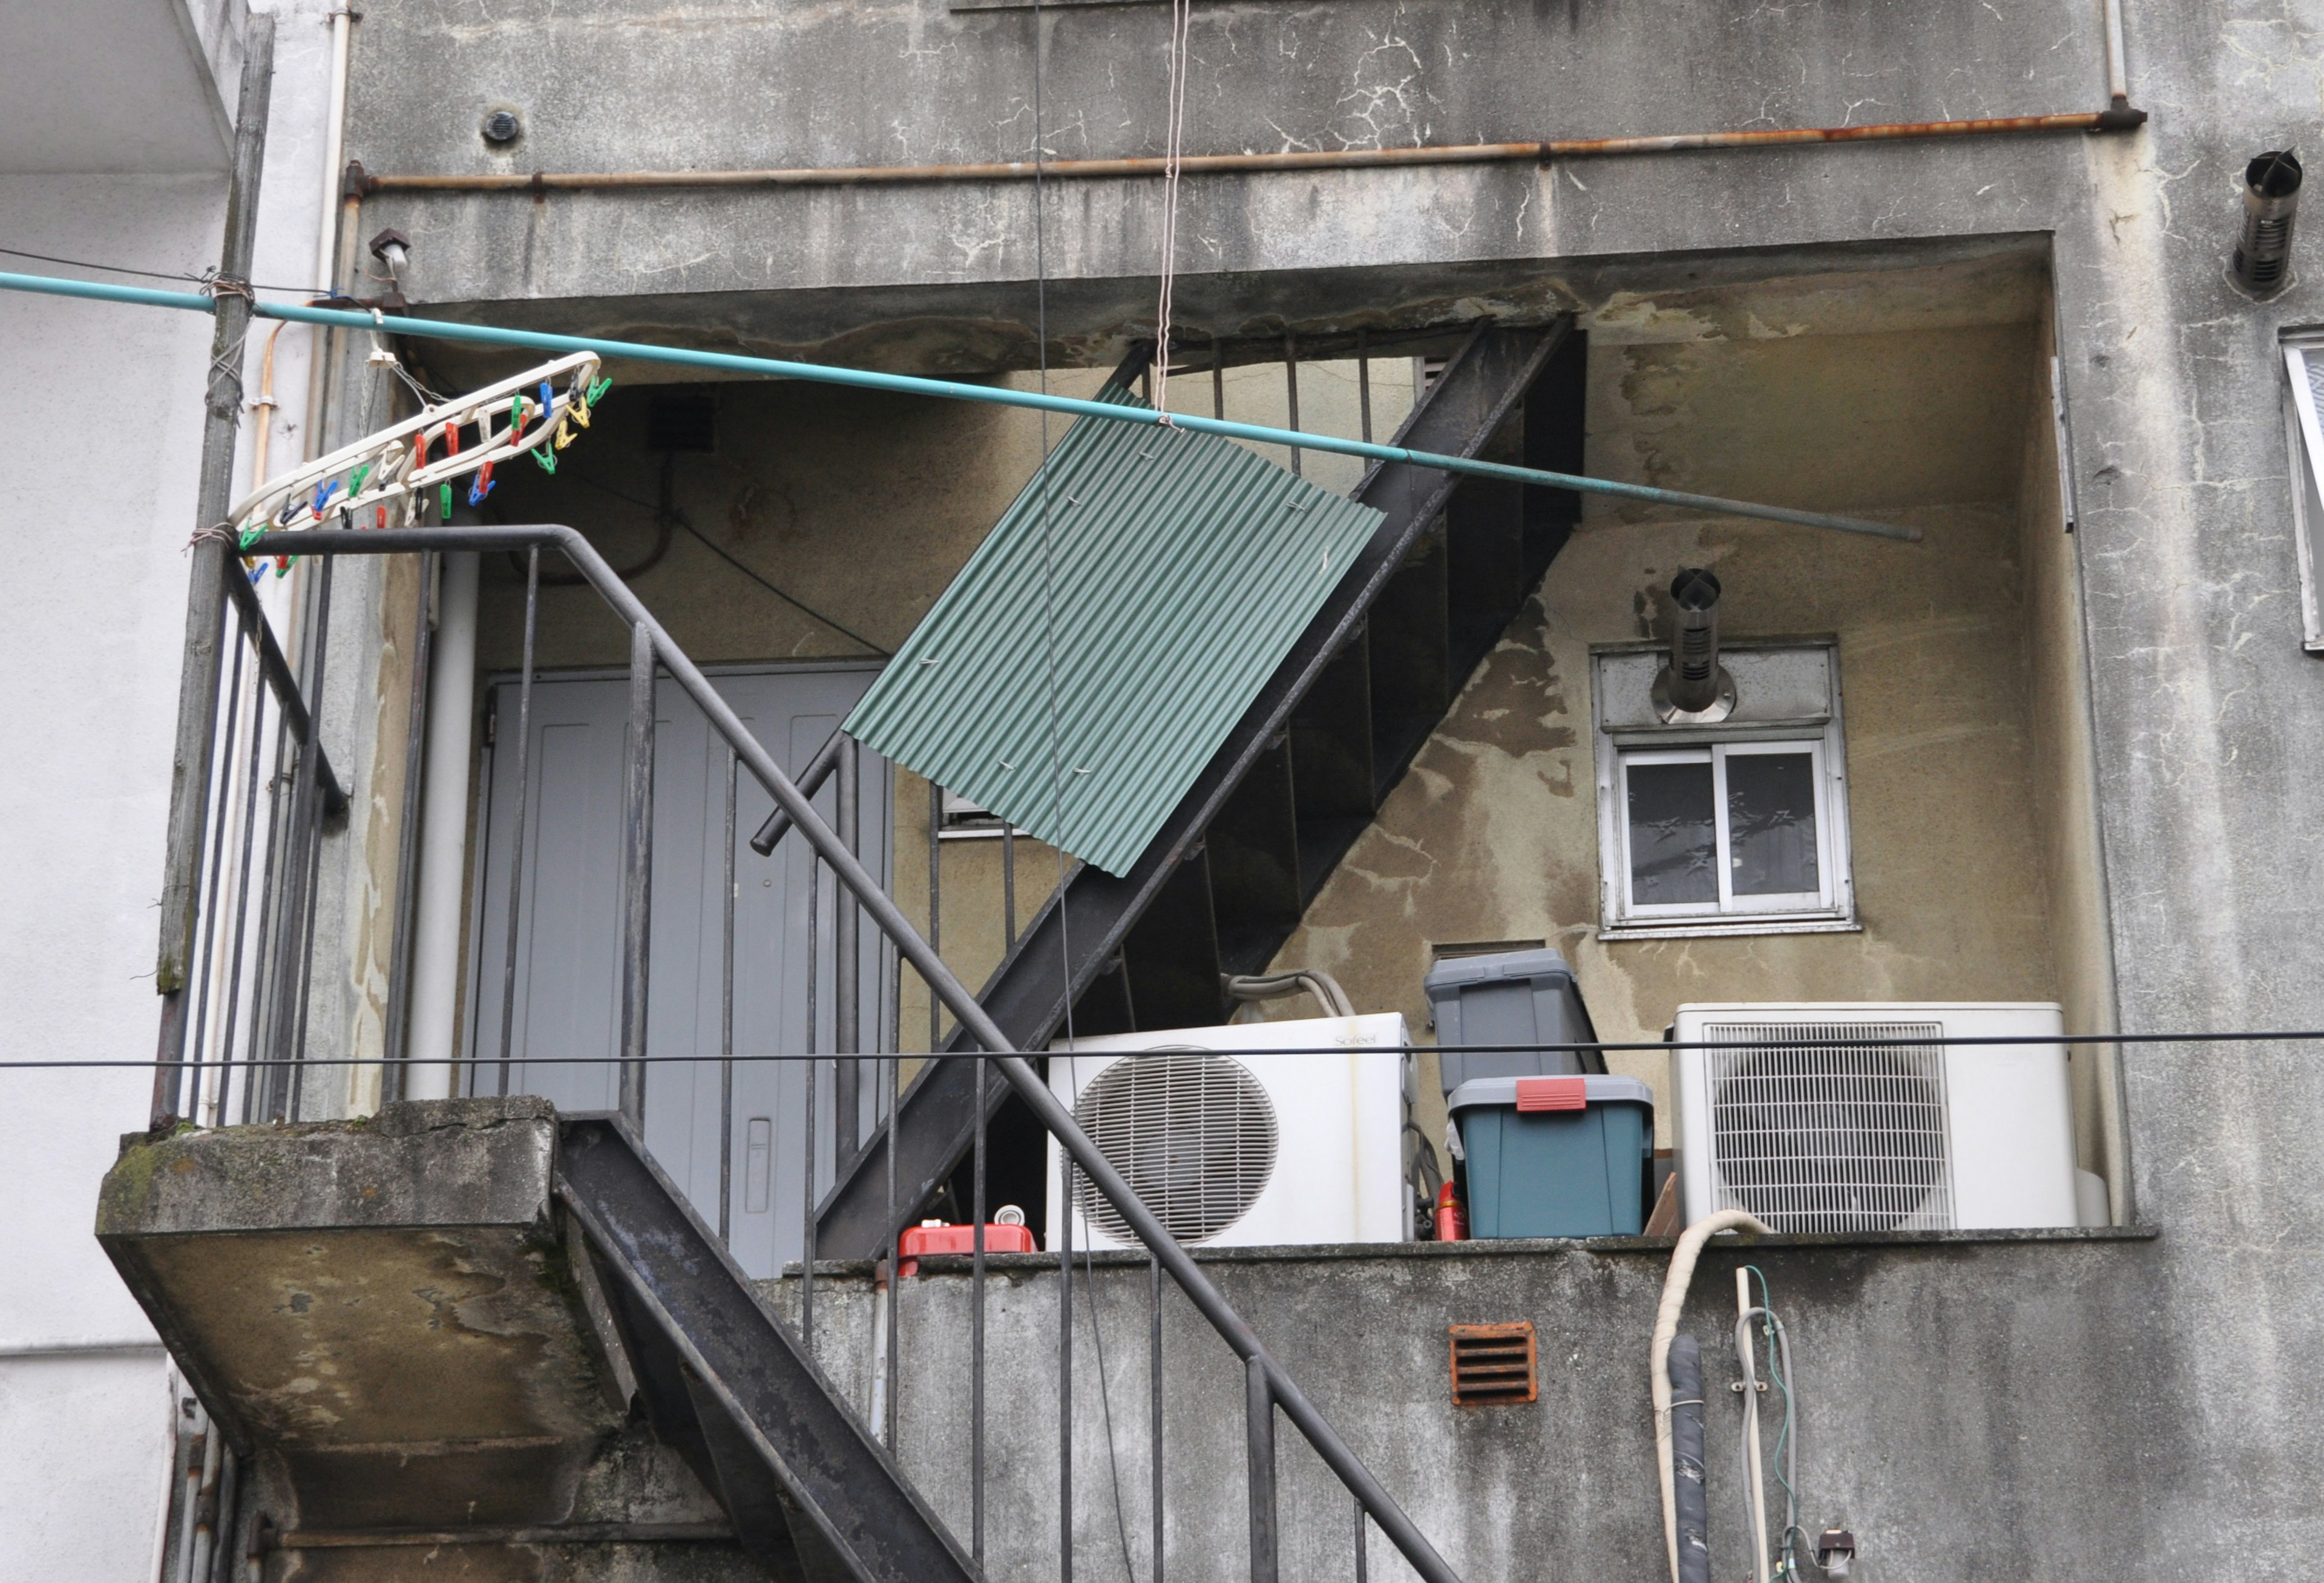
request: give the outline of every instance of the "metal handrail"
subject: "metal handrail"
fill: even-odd
[[[324,530],[263,534],[243,548],[247,555],[380,555],[557,548],[644,642],[633,640],[633,655],[666,668],[817,854],[970,1035],[981,1043],[1019,1097],[1110,1203],[1217,1333],[1247,1366],[1256,1458],[1263,1440],[1255,1429],[1264,1403],[1278,1406],[1426,1583],[1461,1583],[1456,1574],[1096,1146],[859,860],[633,593],[579,532],[566,525]],[[1262,1492],[1271,1503],[1274,1479],[1253,1467],[1253,1540],[1274,1533],[1273,1514],[1257,1510]],[[625,917],[624,980],[641,967],[643,917]],[[624,1056],[642,1054],[628,1035],[642,1029],[642,1015],[625,1018]],[[1273,1557],[1253,1551],[1253,1577],[1273,1577]],[[631,1092],[624,1062],[624,1099]],[[1271,1460],[1271,1432],[1264,1441]]]

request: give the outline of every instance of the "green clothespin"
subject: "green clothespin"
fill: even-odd
[[[608,375],[598,380],[590,386],[586,395],[586,404],[592,407],[597,404],[614,382],[612,376]]]
[[[439,484],[439,525],[449,525],[453,506],[453,492],[449,483]]]

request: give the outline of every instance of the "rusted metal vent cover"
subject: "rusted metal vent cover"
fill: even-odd
[[[1074,1106],[1076,1119],[1140,1199],[1180,1243],[1201,1243],[1226,1230],[1251,1209],[1270,1181],[1278,1146],[1277,1119],[1266,1091],[1251,1072],[1233,1059],[1185,1048],[1130,1055],[1111,1065],[1083,1091]],[[1118,1244],[1135,1244],[1136,1237],[1116,1210],[1084,1178],[1078,1185],[1078,1201],[1086,1221]]]
[[[1526,1404],[1537,1400],[1536,1338],[1531,1321],[1502,1323],[1449,1326],[1452,1399],[1457,1405]]]

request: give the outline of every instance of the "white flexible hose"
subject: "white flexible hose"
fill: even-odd
[[[1650,1369],[1662,1511],[1672,1583],[1679,1583],[1671,1422],[1672,1394],[1667,1373],[1667,1358],[1699,1254],[1709,1237],[1728,1229],[1747,1229],[1765,1234],[1772,1229],[1747,1210],[1730,1209],[1715,1211],[1685,1229],[1674,1250],[1653,1330],[1650,1349]]]

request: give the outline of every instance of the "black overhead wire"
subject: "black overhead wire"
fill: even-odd
[[[65,266],[154,280],[187,282],[207,285],[217,278],[216,271],[198,274],[186,272],[160,272],[47,254],[16,248],[0,247],[0,254]],[[317,288],[270,285],[247,282],[248,289],[308,296],[325,296],[329,294]]]
[[[657,504],[576,473],[576,482],[654,514],[657,522],[683,530],[742,575],[798,610],[882,658],[892,658],[892,652],[791,594],[703,534],[674,502]]]

